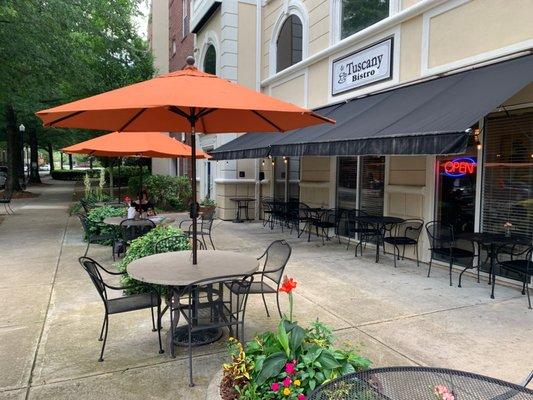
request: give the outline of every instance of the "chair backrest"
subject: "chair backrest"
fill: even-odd
[[[96,288],[100,296],[105,303],[107,300],[107,294],[105,285],[102,277],[99,270],[99,264],[91,258],[87,257],[80,257],[79,261],[84,270],[87,272],[92,282]]]
[[[77,214],[84,231],[85,234],[88,238],[90,234],[88,220],[86,215],[81,214]]]
[[[156,226],[154,222],[148,219],[126,219],[120,222],[120,229],[123,240],[129,242],[137,238],[142,236],[152,230]]]
[[[210,232],[212,228],[212,226],[214,219],[214,212],[210,212],[202,215],[200,219],[201,224],[200,227],[201,231],[206,232]]]
[[[533,244],[527,245],[521,243],[516,244],[507,244],[501,245],[496,248],[496,258],[498,263],[511,260],[525,260],[530,262],[527,265],[526,273],[533,274]]]
[[[165,237],[157,241],[154,245],[154,253],[164,253],[168,252],[179,251],[181,247],[182,249],[184,244],[191,241],[192,239],[185,235],[182,234],[178,235],[174,235]],[[197,239],[197,249],[204,250],[205,248],[202,242]]]
[[[430,244],[430,249],[437,248],[448,248],[454,246],[455,242],[454,237],[453,226],[444,223],[440,221],[431,221],[426,224],[426,230]]]
[[[262,272],[262,280],[265,276],[279,285],[280,282],[283,275],[284,270],[292,252],[291,246],[284,240],[276,240],[270,244],[264,253],[260,258],[264,258],[264,262]]]
[[[251,285],[253,281],[253,275],[230,275],[204,279],[193,282],[185,287],[177,290],[178,298],[178,304],[187,305],[186,318],[190,321],[192,316],[195,315],[194,307],[202,308],[209,305],[214,314],[211,318],[215,317],[218,309],[221,315],[228,311],[232,313],[234,318],[226,320],[228,324],[234,324],[237,319],[242,320],[245,310],[247,300]],[[202,293],[202,296],[198,297],[197,293]],[[225,311],[220,308],[224,307]]]
[[[80,199],[79,202],[82,207],[84,210],[87,215],[90,211],[90,207],[88,202],[84,199]]]
[[[422,228],[424,224],[424,221],[420,219],[406,219],[402,223],[394,225],[393,229],[395,232],[395,236],[406,237],[418,241]]]

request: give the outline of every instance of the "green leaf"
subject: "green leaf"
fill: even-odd
[[[256,385],[261,386],[264,382],[270,378],[277,376],[281,371],[284,366],[288,361],[286,356],[283,352],[279,352],[271,355],[266,358],[263,363],[262,368],[256,379]]]
[[[317,383],[314,379],[310,379],[312,380],[309,380],[309,386],[311,390],[314,390],[316,386],[316,382]]]
[[[278,340],[280,344],[285,352],[287,358],[290,357],[290,354],[289,339],[283,323],[280,323],[278,327]]]
[[[331,351],[325,349],[320,355],[317,360],[322,364],[323,368],[328,369],[333,369],[340,368],[341,364],[337,361],[331,352]]]
[[[296,359],[296,354],[300,348],[303,341],[305,337],[306,331],[302,328],[296,324],[290,332],[290,338],[289,343],[291,351],[291,356]]]
[[[356,372],[355,368],[348,362],[347,362],[343,364],[340,371],[341,374],[344,375],[351,373]]]

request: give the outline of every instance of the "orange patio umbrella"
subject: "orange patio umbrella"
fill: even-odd
[[[137,132],[133,133],[113,132],[60,149],[67,154],[86,154],[94,156],[115,157],[130,157],[128,156],[143,157],[174,158],[192,158],[192,150],[190,146],[176,139],[163,134],[159,132]],[[199,149],[196,153],[195,157],[201,159],[211,158],[208,154]],[[142,164],[140,170],[140,184],[142,188]],[[119,187],[119,198],[120,196],[120,185]]]
[[[200,71],[193,66],[195,60],[189,56],[186,69],[167,74],[142,82],[42,111],[36,113],[46,126],[125,131],[173,131],[190,133],[192,137],[192,171],[191,182],[193,197],[191,208],[191,217],[193,221],[193,264],[196,264],[196,219],[197,213],[196,204],[195,131],[206,134],[215,133],[256,132],[261,131],[280,132],[323,123],[334,123],[334,121],[292,104],[281,101],[224,79]]]

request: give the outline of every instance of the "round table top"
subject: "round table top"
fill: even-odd
[[[247,254],[230,251],[212,250],[200,250],[197,254],[197,265],[192,265],[192,251],[181,251],[156,254],[138,259],[130,263],[127,268],[128,275],[139,281],[169,286],[185,286],[198,280],[233,275],[244,275],[253,273],[258,269],[259,261],[253,256]]]
[[[234,198],[230,198],[231,201],[239,202],[242,201],[248,202],[255,201],[255,198],[247,197],[237,198],[238,197]]]
[[[468,372],[446,369],[412,366],[414,367],[394,367],[380,368],[349,374],[334,380],[316,389],[307,399],[312,400],[324,400],[332,398],[332,394],[341,393],[344,400],[368,399],[399,400],[424,400],[437,398],[433,391],[445,389],[453,394],[455,399],[460,400],[498,399],[529,400],[533,399],[533,391],[518,385],[493,378]]]
[[[466,232],[457,234],[457,238],[468,240],[484,244],[522,244],[526,245],[531,244],[531,240],[524,236],[515,235],[507,236],[501,233],[477,232]]]
[[[362,221],[386,224],[396,224],[401,223],[405,221],[405,219],[398,217],[390,216],[368,215],[361,215],[363,216],[358,216],[357,219]]]
[[[159,214],[155,216],[150,217],[146,218],[153,221],[157,225],[164,223],[171,223],[178,220],[184,220],[189,218],[189,212],[181,212],[179,213],[171,213]],[[122,221],[127,219],[127,217],[108,217],[103,220],[103,224],[119,226]]]

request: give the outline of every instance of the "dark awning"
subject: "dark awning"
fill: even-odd
[[[468,135],[465,131],[533,80],[533,54],[523,57],[395,89],[346,102],[340,105],[328,107],[328,116],[338,122],[334,125],[320,125],[289,132],[269,144],[270,148],[262,153],[275,156],[332,155],[451,154],[465,152],[468,141]]]
[[[269,155],[271,145],[282,138],[283,133],[247,133],[209,152],[209,153],[213,158],[213,160],[227,160],[251,158],[263,158]]]

